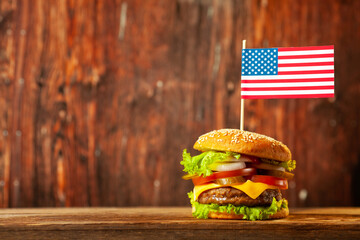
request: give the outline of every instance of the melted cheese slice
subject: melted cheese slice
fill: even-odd
[[[225,185],[221,185],[213,183],[209,184],[195,186],[193,192],[194,192],[195,200],[196,201],[199,195],[203,192],[207,190],[214,189],[226,186],[229,186],[237,189],[242,191],[247,194],[247,195],[253,199],[255,199],[263,192],[267,189],[276,189],[276,187],[262,183],[256,183],[249,180],[248,179],[245,183],[239,184]]]

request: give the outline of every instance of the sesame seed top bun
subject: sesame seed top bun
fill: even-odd
[[[212,150],[219,151],[226,151],[235,152],[258,157],[263,158],[271,159],[279,161],[287,161],[291,160],[291,153],[287,146],[282,143],[281,142],[267,136],[252,132],[245,131],[236,129],[221,129],[219,130],[215,130],[200,136],[194,145],[194,149],[198,150],[203,152]]]

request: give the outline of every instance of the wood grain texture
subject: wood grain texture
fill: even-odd
[[[0,4],[0,207],[99,206],[177,206],[189,204],[186,194],[192,187],[191,183],[182,180],[181,153],[185,147],[190,150],[198,136],[215,128],[239,128],[241,41],[246,38],[248,48],[257,47],[335,45],[336,99],[245,100],[245,129],[274,137],[288,145],[298,163],[295,177],[285,195],[291,206],[341,206],[360,205],[360,150],[358,138],[360,131],[360,71],[357,65],[360,61],[359,1],[321,0],[312,1],[262,0],[252,1],[210,0],[121,0],[91,1],[3,0]]]
[[[262,239],[266,238],[281,239],[358,239],[360,232],[360,208],[329,208],[307,209],[292,209],[290,216],[284,219],[264,221],[257,221],[200,219],[194,219],[191,215],[191,207],[170,207],[164,208],[154,207],[152,208],[84,208],[6,209],[0,210],[0,238],[5,239],[18,239],[19,237],[29,239],[70,239],[74,238],[79,239],[120,239],[215,239]]]

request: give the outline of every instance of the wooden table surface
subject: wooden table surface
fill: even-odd
[[[291,209],[289,217],[285,219],[262,221],[216,220],[211,219],[205,220],[194,219],[191,215],[191,207],[138,207],[136,208],[52,208],[30,209],[0,209],[0,239],[241,239],[360,239],[360,208],[328,208],[306,209]]]

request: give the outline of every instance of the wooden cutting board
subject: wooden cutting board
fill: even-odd
[[[298,209],[290,210],[290,215],[287,219],[260,221],[194,219],[191,214],[191,207],[156,207],[152,208],[138,207],[136,208],[53,208],[31,209],[0,209],[0,239],[360,239],[360,208],[332,208]]]

